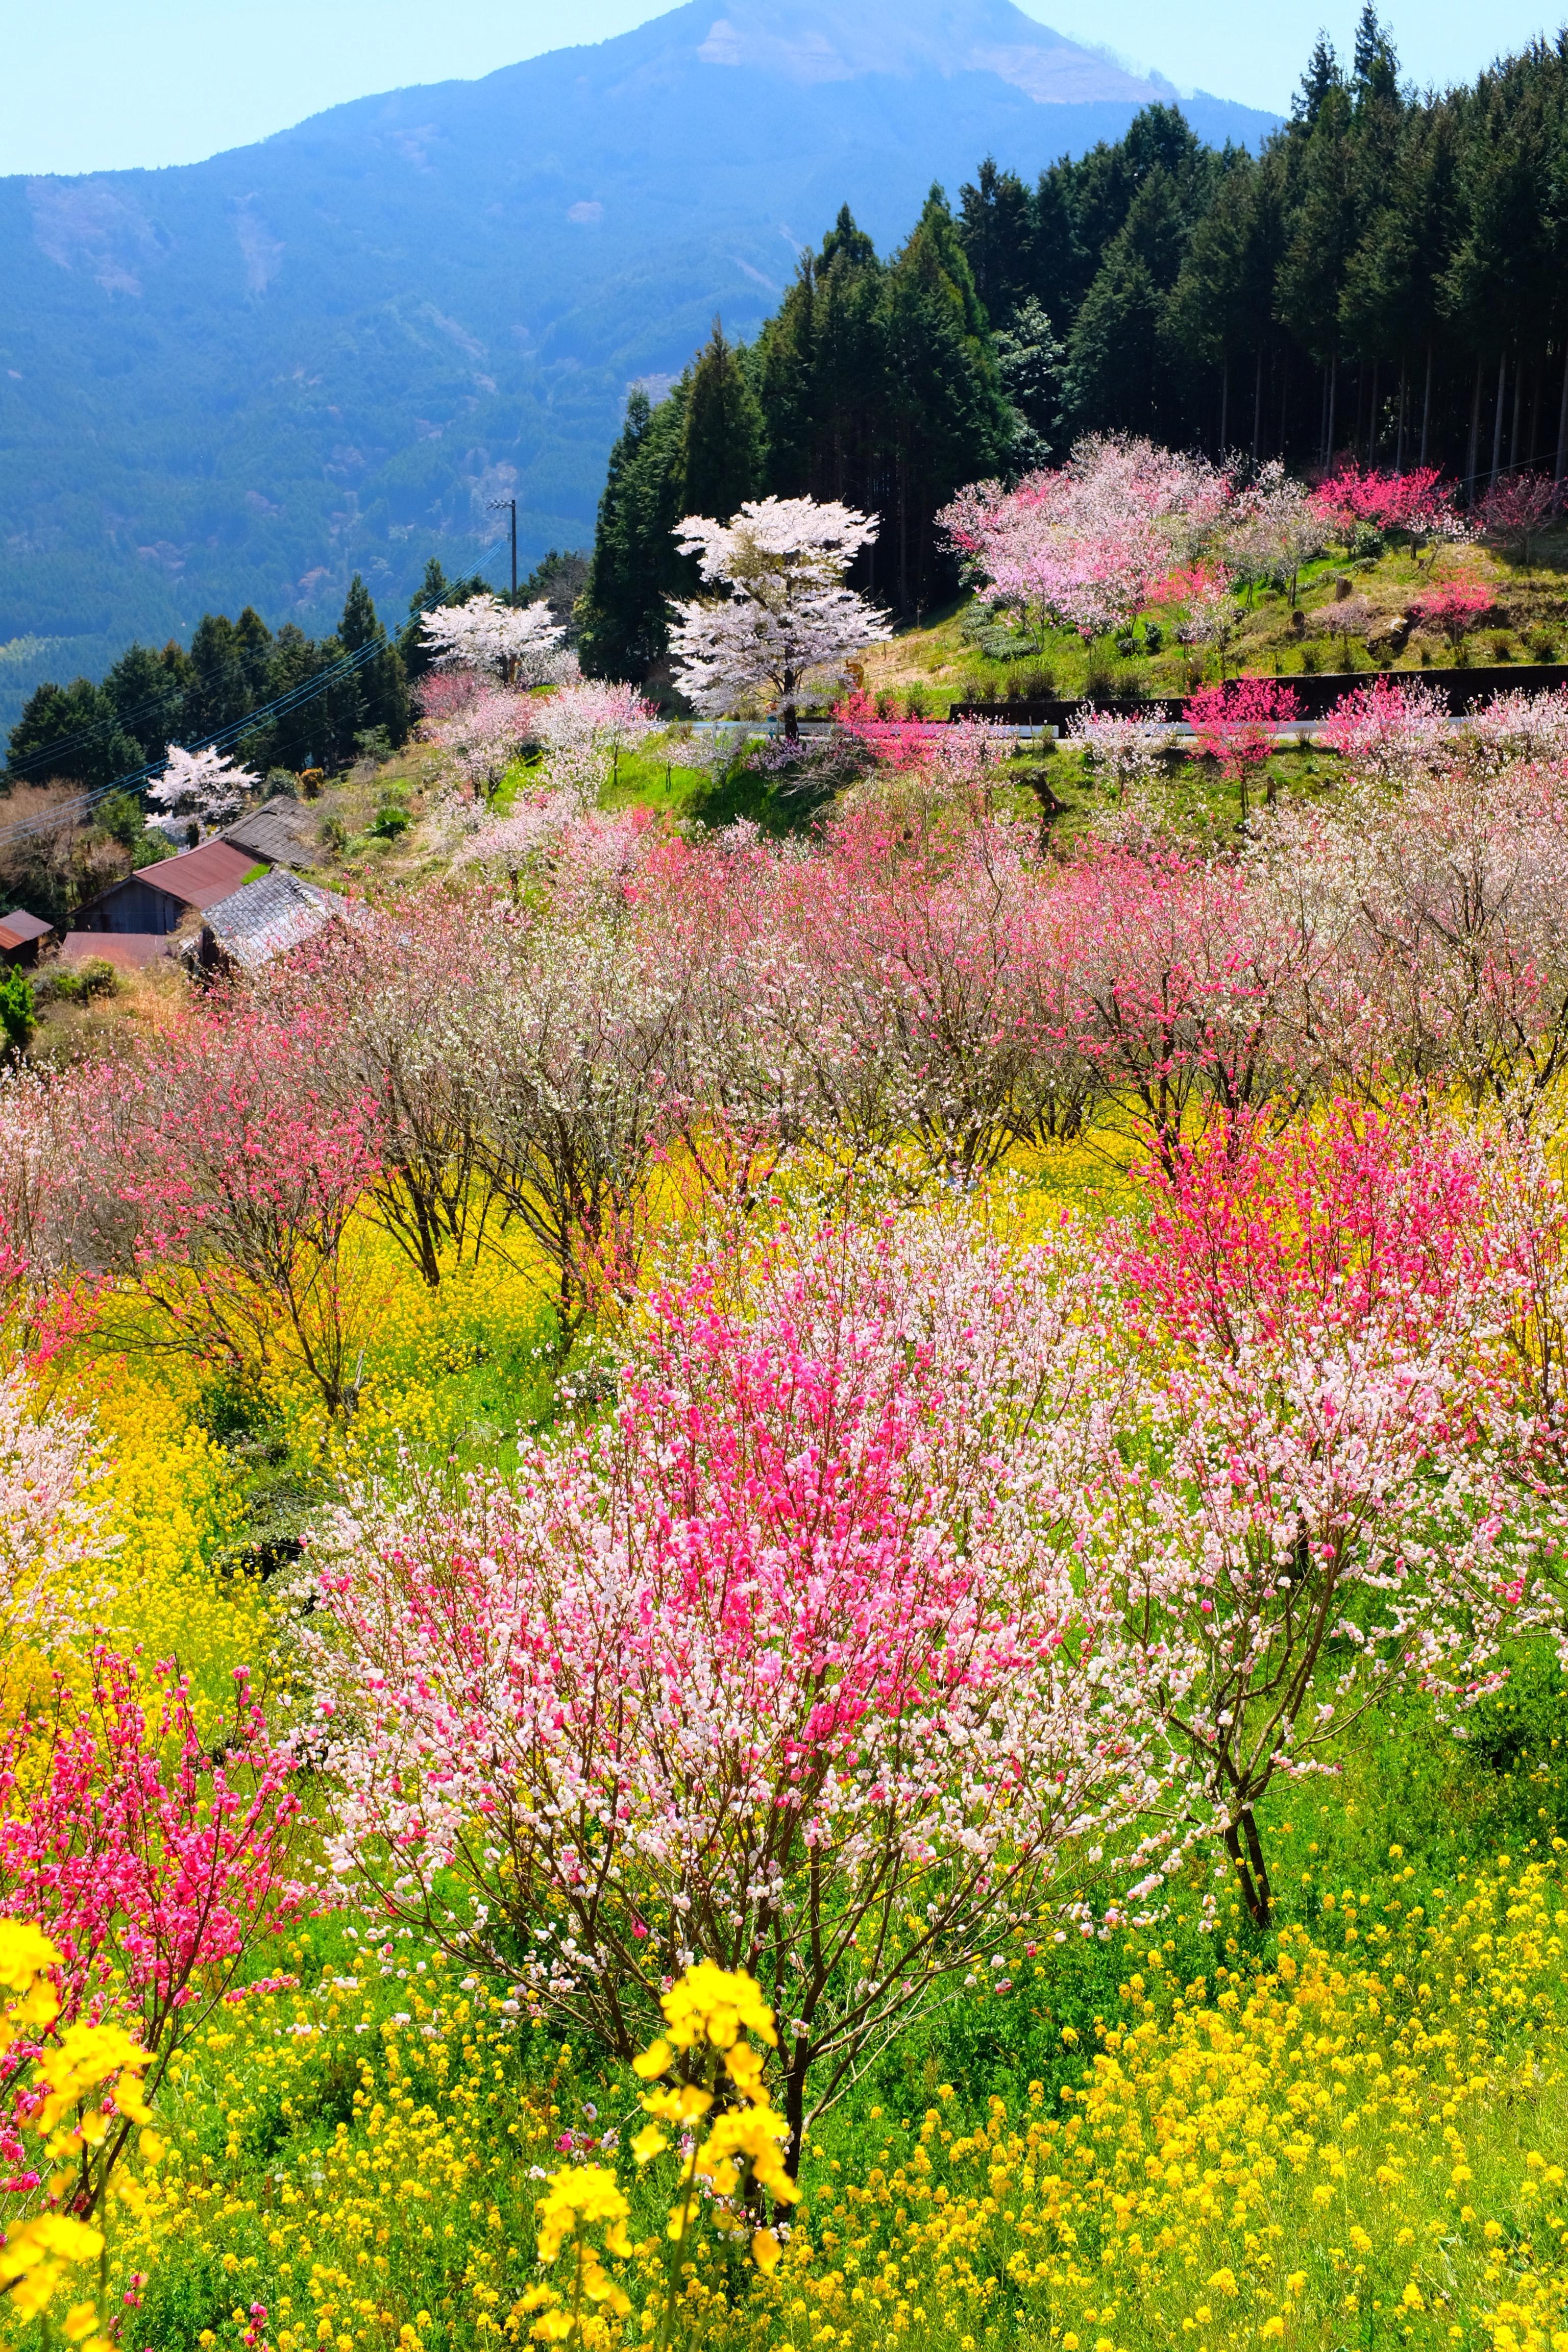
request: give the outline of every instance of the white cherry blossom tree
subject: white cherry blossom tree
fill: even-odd
[[[788,738],[798,734],[798,701],[804,683],[815,675],[838,686],[847,682],[847,657],[892,634],[885,615],[843,582],[854,558],[879,535],[877,520],[838,501],[772,498],[745,503],[730,524],[689,515],[676,529],[681,551],[698,558],[704,583],[727,590],[727,596],[675,603],[671,639],[677,684],[699,710],[710,717],[727,716],[748,695],[764,693],[780,709]]]
[[[153,808],[166,814],[193,814],[203,827],[220,826],[236,819],[247,795],[259,786],[257,775],[210,747],[190,751],[177,745],[169,745],[163,772],[148,786],[147,800]]]
[[[503,604],[494,594],[480,593],[463,604],[438,607],[423,616],[421,632],[438,668],[466,670],[498,677],[510,686],[532,687],[558,682],[576,673],[575,658],[565,647],[564,632],[542,600],[519,609]]]

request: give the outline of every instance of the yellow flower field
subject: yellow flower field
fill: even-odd
[[[721,2352],[745,2347],[1059,2346],[1061,2352],[1235,2352],[1243,2346],[1465,2345],[1505,2352],[1563,2352],[1568,2340],[1568,1885],[1560,1841],[1552,1859],[1500,1860],[1415,1903],[1395,1862],[1380,1902],[1326,1909],[1316,1927],[1289,1926],[1253,1964],[1223,1957],[1185,1982],[1173,1966],[1178,1940],[1146,1929],[1120,1938],[1120,1997],[1085,2040],[1064,2029],[1059,2086],[1035,2080],[1016,2105],[939,2082],[921,2114],[823,2120],[803,2168],[803,2202],[778,2222],[784,2259],[764,2279],[722,2231],[702,2231],[681,2306],[694,2342]],[[160,2338],[237,2347],[265,2335],[282,2352],[521,2342],[536,2328],[534,2207],[549,2176],[583,2162],[619,2167],[632,2205],[633,2255],[607,2267],[632,2303],[625,2337],[650,2337],[667,2278],[661,2209],[626,2158],[639,2109],[635,2079],[529,2037],[514,2008],[407,1939],[367,1950],[348,1970],[300,1937],[289,1953],[300,1989],[256,1992],[215,2022],[166,2103],[174,2144],[140,2221],[115,2243],[117,2268],[151,2278]],[[620,2321],[590,2319],[589,2343],[623,2341]]]

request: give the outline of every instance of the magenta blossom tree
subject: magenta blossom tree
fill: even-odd
[[[1300,707],[1295,689],[1276,680],[1247,677],[1199,690],[1188,698],[1184,713],[1194,736],[1194,757],[1213,757],[1226,779],[1239,787],[1243,823],[1248,814],[1248,777],[1266,761],[1276,747],[1277,730],[1298,719]]]

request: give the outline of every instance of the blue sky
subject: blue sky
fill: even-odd
[[[337,102],[400,85],[479,75],[567,41],[600,39],[661,13],[668,0],[468,0],[451,7],[425,0],[9,0],[0,74],[0,173],[68,173],[191,161],[251,141]],[[1113,12],[1100,0],[1023,0],[1029,13],[1079,40],[1104,42],[1110,23],[1117,53],[1189,86],[1283,112],[1321,21],[1342,49],[1348,47],[1360,0],[1121,0]],[[1556,25],[1565,0],[1390,0],[1384,10],[1406,70],[1422,84],[1467,79],[1498,52]]]

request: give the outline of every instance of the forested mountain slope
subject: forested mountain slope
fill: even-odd
[[[357,569],[382,602],[407,595],[433,548],[467,571],[498,525],[488,501],[516,493],[525,559],[553,544],[584,544],[629,383],[680,370],[717,312],[745,335],[776,307],[803,243],[816,240],[847,200],[879,244],[905,234],[933,177],[956,185],[988,152],[1026,173],[1123,131],[1142,105],[1173,94],[1065,41],[1003,0],[864,0],[854,11],[798,0],[696,0],[618,39],[534,59],[478,81],[405,90],[339,108],[262,143],[181,169],[0,183],[0,724],[40,677],[100,671],[128,640],[187,633],[204,609],[257,606],[270,623],[329,624]],[[1185,109],[1205,139],[1257,140],[1268,118],[1202,98]]]

